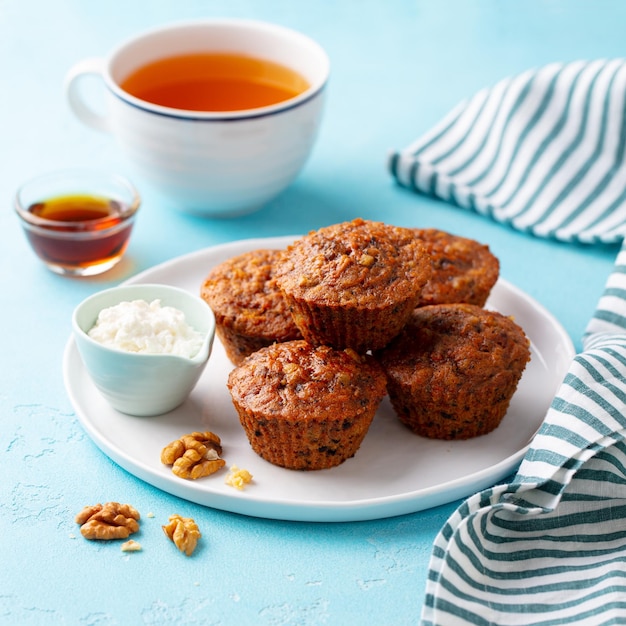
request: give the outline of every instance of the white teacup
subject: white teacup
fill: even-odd
[[[285,189],[299,173],[309,156],[319,129],[330,65],[327,55],[318,44],[303,34],[275,25],[257,21],[227,19],[188,22],[165,27],[142,34],[121,45],[105,59],[89,58],[77,63],[69,72],[66,81],[66,94],[71,108],[81,121],[92,128],[113,134],[138,174],[180,209],[208,216],[233,216],[248,213],[260,208]],[[293,97],[271,105],[232,111],[202,111],[159,105],[132,95],[120,87],[129,75],[149,63],[167,57],[193,53],[239,54],[280,64],[296,72],[308,83],[308,88]],[[81,87],[82,79],[94,75],[102,79],[106,87],[106,108],[101,113]]]

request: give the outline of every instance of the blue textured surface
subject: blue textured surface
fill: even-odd
[[[197,506],[155,490],[120,469],[96,448],[77,422],[62,385],[61,362],[73,307],[84,297],[165,260],[221,242],[249,237],[291,234],[359,216],[402,225],[436,227],[484,241],[500,257],[503,276],[533,296],[558,317],[580,348],[580,337],[600,295],[618,249],[582,247],[534,239],[470,213],[397,188],[384,168],[388,150],[404,147],[441,118],[457,101],[506,76],[554,61],[622,56],[626,5],[620,2],[459,0],[431,1],[315,0],[209,0],[161,1],[1,0],[0,5],[0,193],[0,299],[2,312],[0,417],[0,624],[218,624],[223,625],[414,624],[419,620],[431,543],[455,504],[388,520],[341,524],[288,523],[249,518]],[[126,259],[114,270],[96,279],[70,280],[50,274],[32,254],[11,209],[13,191],[26,177],[63,166],[90,165],[127,172],[113,140],[79,125],[64,102],[62,84],[67,69],[85,56],[102,56],[122,40],[143,29],[173,21],[210,16],[261,18],[299,29],[317,39],[328,50],[332,65],[327,112],[317,146],[304,172],[286,193],[257,214],[231,221],[210,221],[175,212],[137,180],[144,200]],[[116,544],[95,544],[84,541],[72,519],[84,505],[109,500],[129,501],[144,514],[139,539],[145,550],[125,555]],[[165,542],[160,526],[174,512],[195,518],[204,534],[200,550],[189,560]],[[393,451],[380,448],[393,464]]]

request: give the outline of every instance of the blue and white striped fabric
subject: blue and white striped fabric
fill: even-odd
[[[626,624],[626,240],[626,161],[626,61],[616,60],[551,66],[505,81],[465,102],[424,138],[391,159],[389,167],[400,183],[471,209],[533,234],[565,241],[622,243],[615,267],[583,340],[583,352],[576,357],[513,481],[475,494],[461,505],[438,534],[432,552],[422,619],[422,626],[591,624]]]
[[[587,243],[613,243],[621,241],[626,233],[626,60],[617,59],[549,65],[502,81],[460,104],[429,132],[403,150],[390,155],[388,167],[398,183],[421,193],[429,194],[538,236]]]

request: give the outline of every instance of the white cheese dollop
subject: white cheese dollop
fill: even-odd
[[[186,323],[184,313],[176,308],[168,306],[161,306],[161,301],[157,299],[149,303],[144,300],[125,301],[100,311],[96,322],[88,333],[91,338],[106,346],[130,352],[153,354],[169,354],[192,358],[200,349],[204,336]]]

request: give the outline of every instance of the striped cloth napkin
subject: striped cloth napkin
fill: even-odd
[[[626,177],[625,140],[626,60],[617,59],[549,65],[504,80],[461,103],[430,131],[403,150],[393,153],[388,162],[389,171],[401,185],[475,211],[534,235],[568,241],[615,243],[622,240],[626,232]]]
[[[421,626],[487,625],[626,624],[626,240],[626,60],[604,60],[550,65],[503,81],[461,104],[430,132],[389,159],[389,170],[400,184],[455,204],[537,236],[582,243],[623,243],[614,268],[583,340],[583,352],[576,356],[513,481],[473,495],[454,512],[434,541]]]

